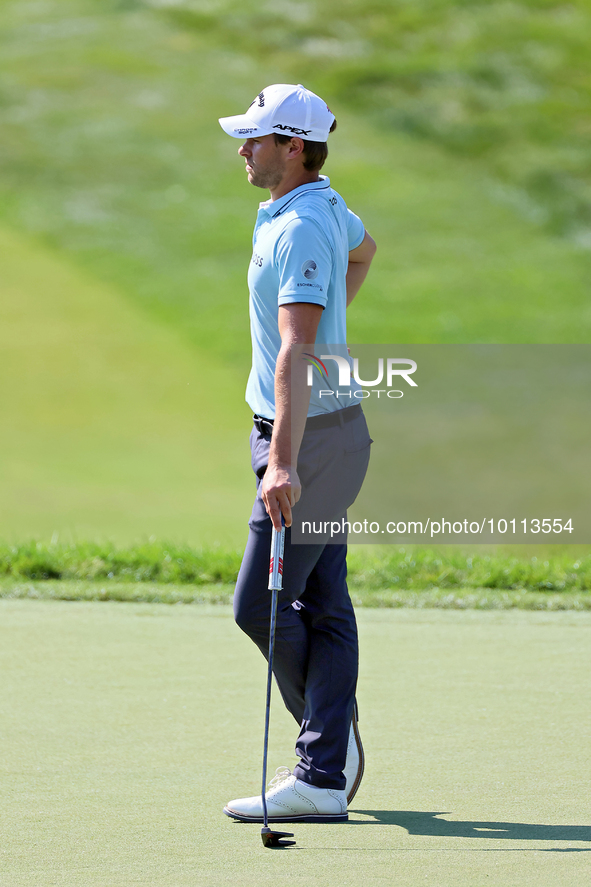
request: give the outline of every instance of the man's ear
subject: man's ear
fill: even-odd
[[[301,138],[297,137],[293,137],[289,144],[289,149],[287,155],[287,159],[295,159],[303,154],[304,150],[304,142]]]

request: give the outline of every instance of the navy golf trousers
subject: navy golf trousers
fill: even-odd
[[[356,620],[346,584],[346,544],[292,544],[289,527],[285,537],[283,589],[279,596],[273,672],[284,702],[300,727],[295,753],[301,758],[293,772],[300,779],[315,786],[340,790],[345,788],[344,767],[358,674],[358,646]],[[306,505],[306,497],[322,503],[322,517],[339,521],[357,496],[368,466],[371,440],[361,411],[351,422],[305,432],[298,460],[298,472],[302,485],[302,498],[293,510],[294,525]],[[236,622],[254,641],[266,658],[268,650],[271,594],[267,589],[272,526],[261,497],[262,478],[266,469],[271,438],[254,428],[250,438],[253,469],[257,479],[257,493],[249,525],[249,535],[236,586],[234,608]]]

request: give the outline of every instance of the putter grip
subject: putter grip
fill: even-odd
[[[283,525],[280,532],[273,528],[272,533],[272,540],[269,573],[269,590],[275,590],[280,591],[282,588],[283,562],[285,531],[285,527]]]

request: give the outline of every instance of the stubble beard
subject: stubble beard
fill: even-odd
[[[267,165],[263,168],[252,168],[252,172],[249,173],[249,180],[252,185],[261,188],[271,190],[279,185],[284,175],[285,169],[284,163],[279,159],[273,163]]]

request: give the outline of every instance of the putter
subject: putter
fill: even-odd
[[[263,759],[262,786],[262,800],[264,825],[261,831],[262,842],[265,847],[273,848],[291,846],[297,842],[282,840],[293,837],[293,833],[273,831],[268,827],[268,814],[266,800],[267,762],[273,661],[278,594],[282,587],[283,561],[285,530],[284,521],[282,516],[282,527],[279,533],[273,526],[270,557],[269,578],[269,583],[268,587],[271,592],[271,604],[266,702]]]

